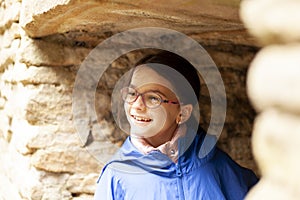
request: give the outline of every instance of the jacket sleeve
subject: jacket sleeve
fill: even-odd
[[[124,199],[124,193],[120,184],[120,182],[118,178],[116,176],[113,170],[113,169],[110,168],[106,166],[103,170],[97,182],[96,189],[94,197],[94,200],[119,200]]]
[[[229,157],[226,153],[219,151],[219,152],[222,156],[223,157],[219,159],[220,161],[219,166],[222,166],[220,171],[218,172],[221,176],[222,182],[221,187],[227,200],[228,199],[233,200],[237,200],[244,199],[246,195],[253,185],[254,186],[258,181],[258,179],[254,173],[250,170],[239,165]]]

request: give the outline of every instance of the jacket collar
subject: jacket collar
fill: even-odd
[[[142,153],[132,142],[132,138],[128,137],[125,141],[123,145],[108,164],[104,167],[110,167],[117,171],[121,171],[127,173],[149,173],[147,172],[158,174],[162,176],[176,176],[176,168],[180,167],[183,173],[187,173],[189,171],[194,167],[205,163],[210,160],[214,153],[213,149],[211,149],[206,156],[202,157],[199,156],[202,151],[203,147],[207,145],[206,143],[202,144],[202,137],[198,136],[205,133],[196,134],[196,132],[188,129],[184,137],[179,137],[177,141],[178,141],[178,163],[175,164],[167,155],[156,149],[151,151],[146,154]],[[192,161],[195,164],[191,164]]]

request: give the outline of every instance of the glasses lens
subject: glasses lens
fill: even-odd
[[[147,92],[143,94],[142,93],[142,97],[145,104],[148,108],[153,108],[157,107],[161,104],[162,100],[162,98],[157,94],[153,92]],[[135,102],[139,95],[139,94],[136,90],[132,88],[126,87],[121,90],[122,99],[126,102],[128,103],[132,103]]]
[[[129,103],[131,103],[135,101],[137,97],[138,94],[135,89],[131,88],[124,88],[121,90],[122,98],[123,100]]]
[[[145,103],[148,108],[154,108],[160,105],[162,100],[161,101],[161,97],[157,94],[152,92],[148,92],[143,94]]]

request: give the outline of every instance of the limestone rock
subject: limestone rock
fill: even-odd
[[[73,198],[73,200],[93,200],[94,199],[94,195],[82,194],[78,196]]]
[[[0,95],[0,109],[3,109],[5,105],[6,100],[5,99],[1,97],[1,95]],[[1,93],[0,93],[1,94]]]
[[[16,58],[16,52],[17,52],[19,47],[20,41],[21,40],[17,39],[13,41],[12,41],[9,48],[5,48],[1,49],[0,56],[1,56],[0,63],[0,72],[7,68],[8,66],[12,65],[14,61]]]
[[[273,181],[279,184],[284,185],[292,190],[299,192],[300,185],[299,180],[300,175],[299,168],[300,164],[299,157],[300,135],[299,136],[300,128],[300,116],[285,112],[273,109],[265,111],[256,119],[253,134],[253,147],[254,155],[257,161],[263,176],[270,181]]]
[[[96,182],[99,176],[100,171],[99,173],[81,174],[75,174],[70,177],[67,182],[67,187],[70,192],[75,194],[82,193],[92,194],[95,192],[96,186]]]
[[[280,43],[288,43],[296,41],[300,41],[300,26],[298,25],[300,20],[300,1],[290,0],[283,1],[281,0],[246,0],[241,2],[241,6],[240,15],[250,33],[260,40],[263,44]]]
[[[40,85],[40,86],[29,88],[30,87],[25,88],[28,90],[32,90],[33,94],[28,98],[26,105],[26,118],[30,124],[56,124],[67,123],[65,124],[71,123],[72,116],[71,107],[71,97],[70,93],[71,93],[70,89],[63,86],[45,85]]]
[[[205,33],[212,31],[221,33],[213,36],[223,38],[227,31],[234,31],[243,29],[239,20],[237,9],[239,5],[236,1],[213,1],[207,0],[183,2],[178,0],[172,0],[167,2],[161,1],[141,1],[137,2],[125,0],[119,1],[105,1],[105,2],[94,0],[85,1],[75,0],[64,0],[54,1],[48,0],[40,4],[33,0],[26,0],[23,5],[20,18],[21,25],[30,37],[40,37],[50,35],[57,33],[66,33],[76,41],[81,44],[85,45],[90,43],[94,45],[100,41],[110,36],[114,33],[127,30],[133,28],[150,26],[153,27],[161,27],[170,28],[187,33],[195,34],[195,31]]]
[[[63,174],[52,173],[41,171],[34,169],[30,172],[31,179],[35,180],[39,180],[29,187],[28,186],[22,189],[22,196],[26,197],[26,198],[39,200],[41,199],[45,199],[49,200],[56,199],[68,200],[72,198],[71,192],[66,189],[66,185],[65,184],[68,179],[71,175],[62,173]]]
[[[3,74],[3,80],[7,82],[14,83],[20,82],[24,85],[30,85],[28,84],[37,85],[45,84],[54,85],[59,85],[72,86],[74,82],[75,78],[75,74],[70,68],[58,67],[47,67],[41,66],[39,67],[35,66],[31,66],[27,67],[27,65],[23,63],[14,63],[16,64],[12,67],[8,68]]]
[[[0,138],[4,138],[8,143],[11,139],[11,135],[12,133],[10,129],[10,120],[11,120],[7,115],[6,113],[1,110],[0,111],[0,128],[1,126],[0,134]]]
[[[19,20],[19,16],[21,8],[21,2],[17,0],[11,0],[7,1],[2,1],[1,4],[3,3],[5,6],[0,6],[0,32],[2,32],[6,29],[4,28],[10,27],[13,22],[17,22]]]
[[[246,200],[268,199],[277,200],[281,200],[285,199],[292,200],[298,200],[299,198],[299,191],[291,190],[288,185],[281,183],[279,183],[273,180],[262,178],[258,184],[253,188],[250,191],[247,195],[245,199]]]
[[[0,137],[0,155],[1,153],[0,160],[0,164],[1,162],[0,169],[1,172],[0,177],[0,199],[19,199],[21,198],[19,194],[18,193],[18,189],[11,179],[8,172],[11,166],[8,166],[9,161],[9,157],[10,155],[8,150],[9,148],[7,142],[2,139],[1,140],[1,135]],[[1,124],[1,119],[0,118],[0,122]],[[1,128],[2,126],[0,124],[0,126]]]
[[[10,128],[10,130],[13,134],[11,144],[15,146],[18,151],[23,154],[29,154],[34,153],[37,149],[56,148],[64,147],[67,148],[73,147],[82,145],[80,140],[79,135],[76,134],[76,130],[71,131],[70,125],[65,125],[68,127],[66,128],[61,125],[45,125],[39,126],[35,125],[31,125],[25,120],[20,120],[13,118]],[[68,140],[68,143],[64,142]]]
[[[10,47],[12,42],[16,39],[20,39],[21,35],[20,37],[20,32],[19,28],[20,28],[18,23],[12,23],[11,28],[6,31],[5,31],[1,45],[1,46],[5,48],[9,48]]]
[[[83,48],[74,48],[57,43],[41,40],[34,40],[24,37],[21,42],[21,46],[19,50],[20,54],[19,56],[20,62],[25,63],[28,65],[39,66],[49,66],[54,67],[63,66],[80,65],[81,63],[90,51],[89,49]]]
[[[25,86],[19,83],[17,84],[6,84],[4,88],[2,88],[2,93],[8,100],[6,104],[5,111],[9,116],[17,116],[20,118],[26,119],[30,124],[34,124],[39,125],[47,123],[54,124],[71,124],[72,114],[71,108],[72,103],[71,94],[72,93],[71,88],[62,85],[58,86],[41,84],[36,86],[32,85]]]
[[[258,111],[272,107],[276,107],[282,109],[295,113],[300,113],[300,73],[300,55],[299,57],[300,48],[300,44],[291,44],[289,45],[278,45],[266,47],[258,53],[251,65],[248,74],[248,93],[252,103]]]
[[[31,162],[33,166],[41,170],[52,172],[60,173],[64,172],[75,173],[90,173],[101,170],[99,164],[95,158],[87,151],[83,148],[74,147],[70,148],[66,148],[60,147],[62,148],[50,148],[43,150],[42,149],[37,151],[32,155]]]

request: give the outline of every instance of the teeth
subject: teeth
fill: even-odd
[[[134,119],[138,121],[149,122],[153,120],[150,119],[136,116],[133,116]]]

